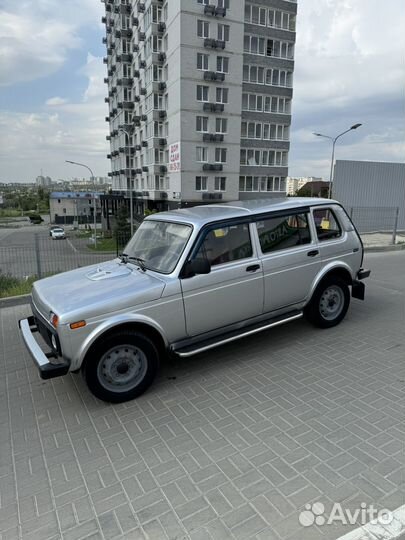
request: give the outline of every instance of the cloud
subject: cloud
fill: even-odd
[[[294,84],[293,121],[291,134],[290,175],[300,175],[329,176],[331,149],[331,142],[314,137],[311,133],[318,132],[335,136],[359,121],[363,126],[339,139],[337,150],[337,159],[349,159],[395,161],[405,161],[405,146],[403,89],[405,84],[402,55],[405,44],[405,14],[401,0],[391,0],[383,5],[377,0],[362,2],[355,0],[300,0],[298,7]]]
[[[46,105],[51,107],[56,106],[63,105],[69,101],[67,99],[55,96],[55,97],[50,98],[46,101]]]
[[[16,83],[32,81],[49,75],[55,72],[64,64],[70,51],[84,46],[83,40],[79,35],[80,28],[88,24],[95,25],[95,21],[99,21],[102,8],[100,3],[95,0],[70,0],[64,3],[57,0],[28,0],[20,3],[13,0],[3,0],[1,4],[0,17],[0,86],[8,86]]]
[[[88,164],[97,176],[105,176],[109,169],[109,164],[106,159],[108,145],[105,137],[108,132],[108,127],[104,119],[108,112],[107,106],[102,98],[106,93],[100,82],[104,76],[105,67],[101,59],[88,54],[86,65],[80,71],[88,77],[88,84],[80,101],[71,102],[57,96],[49,99],[42,110],[29,113],[0,111],[0,159],[2,163],[3,180],[33,181],[41,169],[48,175],[54,178],[66,178],[83,175],[83,171],[65,164],[65,159],[70,159]]]

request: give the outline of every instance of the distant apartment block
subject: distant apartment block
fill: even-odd
[[[306,184],[310,182],[322,182],[324,178],[316,177],[287,177],[286,182],[286,187],[287,195],[292,196],[296,194],[296,192]]]
[[[113,193],[128,196],[131,189],[136,212],[142,213],[146,208],[161,210],[173,207],[242,199],[285,195],[287,178],[294,62],[295,30],[297,5],[295,1],[279,0],[122,0],[104,0],[106,12],[102,20],[106,27],[105,36],[108,96],[109,114],[106,118],[110,128],[109,132],[112,186]]]

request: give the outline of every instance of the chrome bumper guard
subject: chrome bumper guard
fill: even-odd
[[[19,321],[19,325],[24,342],[33,359],[42,379],[48,379],[68,374],[70,363],[64,360],[57,363],[53,363],[48,359],[52,358],[56,359],[60,357],[54,352],[44,353],[33,336],[33,333],[38,331],[37,325],[33,316],[26,318]]]

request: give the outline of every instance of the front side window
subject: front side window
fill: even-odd
[[[208,260],[212,266],[247,258],[252,257],[253,253],[248,224],[238,224],[214,229],[209,231],[206,235],[196,255],[196,258],[204,258]]]
[[[155,271],[163,273],[169,273],[173,271],[187,243],[192,231],[192,227],[188,225],[156,220],[145,220],[140,226],[133,237],[127,245],[124,251],[128,257],[135,257],[143,259],[146,268]]]
[[[300,245],[309,244],[311,240],[307,214],[294,214],[290,215],[261,220],[256,223],[261,249],[263,253],[269,253],[294,247]]]
[[[339,237],[343,234],[340,226],[332,210],[328,208],[323,208],[321,209],[317,209],[313,211],[313,216],[316,228],[318,240],[323,241]]]

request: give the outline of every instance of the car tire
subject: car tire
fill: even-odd
[[[337,276],[331,276],[322,280],[316,289],[309,303],[304,310],[306,318],[314,325],[321,328],[330,328],[337,325],[342,321],[346,314],[350,304],[350,292],[347,282]]]
[[[152,383],[157,373],[159,366],[159,356],[158,351],[153,342],[145,335],[138,332],[120,331],[99,340],[89,353],[84,366],[84,377],[91,392],[98,398],[104,401],[115,403],[119,403],[134,399],[142,394]]]

